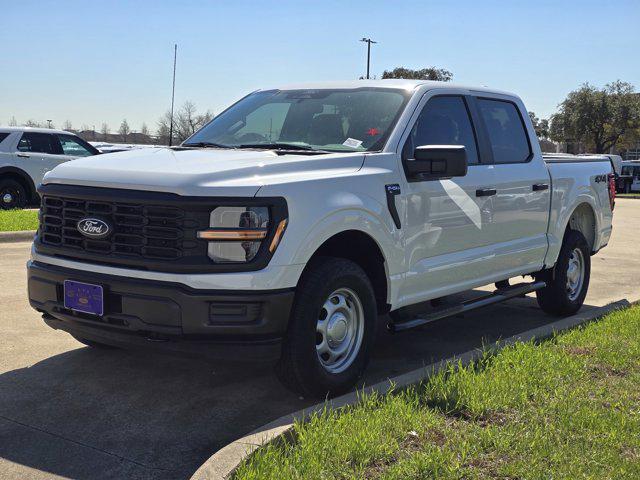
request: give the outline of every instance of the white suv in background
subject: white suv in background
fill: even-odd
[[[22,127],[0,127],[0,209],[22,208],[28,203],[37,201],[38,197],[36,187],[40,184],[45,173],[62,163],[76,158],[100,154],[97,149],[74,134],[59,130]]]

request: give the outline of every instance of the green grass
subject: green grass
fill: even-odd
[[[38,210],[0,210],[0,232],[28,230],[36,230],[38,227]]]
[[[261,448],[238,469],[235,479],[476,479],[485,478],[520,479],[640,479],[640,306],[613,313],[596,322],[560,335],[541,344],[521,343],[505,349],[493,356],[488,355],[475,365],[449,369],[412,389],[383,396],[366,395],[359,405],[340,412],[329,410],[294,428],[295,442],[282,442]]]

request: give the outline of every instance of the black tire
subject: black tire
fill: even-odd
[[[590,275],[590,250],[586,239],[580,232],[569,229],[565,235],[558,259],[554,268],[544,271],[537,275],[537,278],[546,282],[547,286],[536,292],[538,303],[542,310],[550,314],[558,316],[568,316],[577,312],[583,304],[588,290]],[[582,283],[574,292],[570,291],[568,283],[568,269],[574,250],[580,250],[584,269],[582,276]]]
[[[362,375],[368,363],[376,333],[377,311],[373,287],[365,272],[355,263],[345,259],[324,257],[316,260],[307,268],[298,286],[289,322],[288,333],[283,345],[282,356],[276,367],[276,372],[282,383],[290,389],[305,396],[324,398],[341,394],[350,389]],[[336,297],[329,297],[341,289],[354,293],[359,301],[363,317],[362,322],[363,330],[359,349],[353,348],[351,357],[353,361],[341,372],[331,372],[323,364],[321,358],[322,354],[316,351],[316,345],[321,343],[322,335],[316,331],[318,321],[325,312],[323,305]]]
[[[18,181],[11,179],[2,179],[0,182],[0,208],[7,210],[9,209],[24,208],[27,202],[27,193],[23,185]]]
[[[117,349],[117,347],[110,345],[79,337],[75,335],[72,335],[74,339],[75,339],[79,342],[87,346],[98,349],[103,349],[107,350],[112,349]]]

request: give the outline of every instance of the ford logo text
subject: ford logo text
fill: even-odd
[[[78,231],[84,235],[84,236],[96,239],[101,239],[106,237],[110,234],[112,229],[108,223],[102,220],[95,218],[85,218],[78,221],[77,226]]]

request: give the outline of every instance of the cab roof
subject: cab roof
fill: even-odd
[[[379,80],[362,80],[328,81],[291,84],[279,86],[269,89],[259,89],[262,90],[274,90],[335,89],[355,89],[365,87],[386,88],[401,89],[411,91],[423,86],[427,86],[429,90],[434,89],[458,89],[483,92],[494,93],[512,96],[518,96],[512,93],[491,88],[465,85],[449,82],[422,80],[396,79],[381,79]]]

